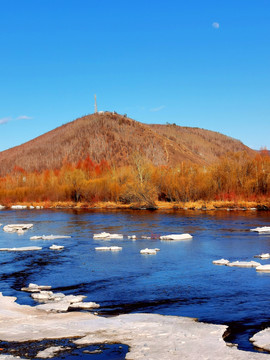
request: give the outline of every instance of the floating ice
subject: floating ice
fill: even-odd
[[[112,246],[108,247],[95,247],[95,250],[98,251],[118,251],[122,250],[122,247],[115,246]]]
[[[25,205],[13,205],[12,204],[11,209],[25,209],[28,207]]]
[[[256,267],[256,268],[261,265],[260,263],[253,261],[233,261],[235,262],[230,262],[226,265],[232,267],[248,267],[246,268],[252,267]]]
[[[266,264],[268,265],[261,265],[257,267],[256,266],[256,271],[266,272],[270,272],[270,264]]]
[[[112,234],[104,232],[101,233],[97,234],[95,234],[93,235],[93,239],[109,240],[112,239],[123,239],[123,235],[121,234]]]
[[[252,342],[255,347],[266,350],[266,351],[270,351],[270,328],[267,328],[257,333],[251,338],[249,340]]]
[[[35,292],[31,294],[31,296],[34,300],[43,302],[48,301],[53,299],[53,292],[51,291],[41,291],[37,293],[35,293]]]
[[[32,246],[30,247],[21,247],[15,248],[17,247],[11,248],[0,248],[0,251],[11,251],[9,252],[16,251],[31,251],[42,250],[42,247]]]
[[[69,308],[74,309],[95,309],[100,307],[100,305],[94,302],[74,302],[76,303],[71,303],[69,306]]]
[[[61,250],[65,247],[64,246],[56,245],[54,244],[50,246],[49,249],[54,250]]]
[[[7,224],[9,225],[5,225],[3,228],[4,231],[7,232],[11,233],[16,232],[20,233],[21,232],[29,229],[33,227],[33,224]]]
[[[29,283],[28,287],[25,287],[21,288],[21,291],[32,292],[39,292],[43,290],[50,290],[51,288],[51,286],[45,285],[38,285],[33,283]]]
[[[249,230],[252,231],[262,233],[266,232],[270,232],[270,226],[262,226],[264,227],[259,227],[251,229]]]
[[[171,235],[160,236],[160,239],[163,240],[185,240],[192,239],[192,236],[189,234],[169,234]]]
[[[261,254],[253,256],[256,258],[267,259],[269,259],[270,257],[270,253],[263,253]]]
[[[213,264],[218,265],[225,265],[229,264],[229,260],[223,259],[224,258],[218,260],[214,260],[213,263]]]
[[[50,347],[38,352],[36,356],[38,358],[45,358],[43,359],[51,358],[55,357],[58,353],[71,349],[70,347],[58,346],[52,346]]]
[[[30,237],[30,240],[40,240],[38,239],[45,240],[49,240],[62,239],[71,238],[71,236],[61,235],[43,235],[39,236],[34,236]]]
[[[145,249],[140,250],[140,253],[143,254],[155,255],[159,249],[156,248],[154,249],[145,248]]]

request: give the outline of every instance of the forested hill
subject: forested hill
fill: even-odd
[[[152,125],[144,124],[121,115],[109,112],[85,116],[57,128],[19,146],[0,152],[0,171],[2,175],[13,171],[14,167],[19,167],[28,172],[34,170],[55,169],[61,167],[64,162],[75,163],[88,156],[94,161],[98,163],[103,160],[118,166],[128,164],[137,153],[155,165],[175,165],[183,161],[187,161],[198,164],[205,165],[215,162],[219,158],[229,152],[247,151],[250,155],[254,152],[239,141],[219,133],[198,128],[183,127],[172,124],[162,125]]]

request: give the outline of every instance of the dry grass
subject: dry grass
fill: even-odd
[[[156,210],[196,210],[204,210],[208,211],[219,210],[229,210],[227,209],[236,210],[247,210],[264,207],[270,209],[270,200],[264,202],[244,201],[233,202],[233,201],[201,201],[188,202],[170,202],[156,201]],[[41,207],[45,209],[68,209],[66,208],[75,209],[119,209],[123,210],[128,209],[138,209],[139,207],[134,203],[129,204],[125,204],[118,202],[97,202],[93,203],[65,201],[66,202],[50,202],[20,202],[20,205],[24,205],[28,207],[32,206],[37,207],[37,206]],[[18,203],[11,204],[6,204],[7,207],[11,207],[13,205],[17,205]]]

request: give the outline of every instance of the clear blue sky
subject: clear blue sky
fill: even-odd
[[[161,0],[0,0],[0,151],[20,144],[83,115],[94,112],[94,94],[97,94],[99,110],[114,110],[144,123],[175,123],[179,125],[204,128],[220,132],[238,139],[256,150],[266,145],[270,150],[270,0]]]

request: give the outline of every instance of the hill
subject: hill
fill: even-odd
[[[0,152],[0,171],[2,175],[8,173],[18,166],[28,171],[60,168],[64,161],[75,163],[88,156],[97,163],[104,159],[111,164],[124,165],[130,162],[133,155],[138,153],[156,165],[174,165],[183,161],[187,161],[198,164],[205,165],[212,163],[227,152],[246,151],[251,154],[254,152],[239,141],[216,132],[197,128],[183,127],[175,125],[152,125],[144,124],[121,115],[108,112],[85,116],[57,128],[19,146]]]

